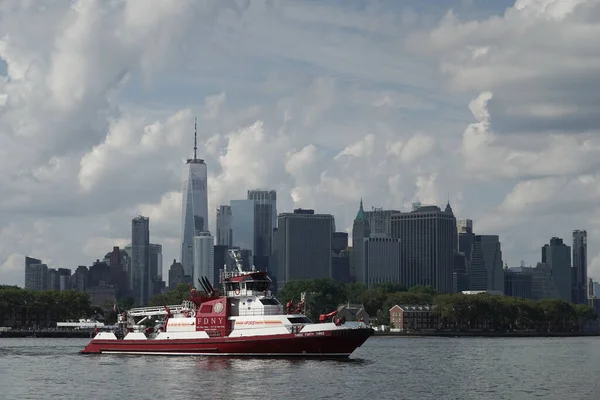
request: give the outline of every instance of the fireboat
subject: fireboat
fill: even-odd
[[[304,314],[305,295],[295,305],[293,299],[284,306],[271,294],[270,287],[272,282],[265,271],[243,271],[241,253],[234,249],[228,252],[235,262],[235,270],[222,269],[220,275],[224,294],[219,293],[205,276],[198,280],[202,291],[190,287],[190,297],[179,305],[133,308],[118,315],[118,323],[125,334],[121,339],[112,332],[99,332],[80,353],[87,354],[185,355],[197,356],[337,358],[347,358],[375,332],[361,321],[346,321],[343,317],[339,318],[336,311],[320,315],[318,324],[313,322]]]

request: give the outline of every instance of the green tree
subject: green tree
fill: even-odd
[[[337,309],[339,305],[345,303],[347,298],[347,294],[343,285],[330,279],[320,278],[322,279],[302,280],[294,281],[287,283],[283,289],[278,293],[277,297],[284,305],[288,302],[293,299],[295,303],[299,302],[303,292],[307,294],[306,309],[306,315],[314,321],[318,321],[319,315],[333,311]]]
[[[184,300],[188,300],[190,295],[190,288],[188,284],[184,283],[180,283],[176,288],[154,296],[149,300],[149,306],[177,305],[181,304]]]

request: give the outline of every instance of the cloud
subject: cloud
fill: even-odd
[[[448,7],[426,8],[418,1],[378,3],[359,8],[346,2],[226,1],[157,0],[151,8],[143,0],[48,2],[44,4],[11,0],[0,3],[0,169],[0,283],[24,283],[23,256],[40,257],[51,266],[74,268],[103,257],[114,246],[130,242],[132,218],[141,213],[150,217],[151,240],[163,244],[165,269],[179,254],[181,180],[186,158],[192,155],[194,122],[197,117],[198,154],[208,165],[210,226],[214,226],[215,208],[234,199],[245,198],[248,188],[276,188],[280,212],[301,207],[335,215],[338,230],[349,230],[362,196],[366,206],[408,210],[414,200],[443,206],[448,196],[457,215],[474,218],[478,232],[500,234],[506,260],[513,266],[522,258],[533,264],[550,235],[569,237],[571,229],[589,229],[591,267],[600,277],[599,235],[598,187],[600,138],[597,126],[599,53],[594,39],[599,32],[597,1],[518,1],[504,11],[485,2],[447,2]]]

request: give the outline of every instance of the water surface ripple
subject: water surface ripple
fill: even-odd
[[[0,339],[0,398],[5,399],[152,399],[303,399],[461,399],[525,399],[568,400],[600,398],[600,338],[414,338],[372,337],[346,361],[238,359],[209,357],[130,356],[124,355],[78,355],[89,339]]]

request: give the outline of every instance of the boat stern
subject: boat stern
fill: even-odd
[[[99,332],[90,342],[86,347],[79,352],[81,354],[98,354],[102,353],[101,346],[99,346],[99,341],[110,340],[118,340],[114,333],[110,332]]]

